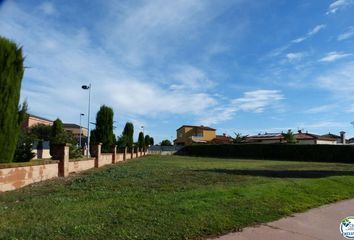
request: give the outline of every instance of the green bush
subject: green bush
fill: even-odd
[[[177,155],[181,155],[205,157],[230,158],[260,159],[283,160],[303,161],[324,162],[354,163],[354,146],[348,145],[309,145],[287,144],[228,144],[226,145],[194,145],[186,146],[176,153]]]
[[[23,131],[21,131],[18,139],[16,148],[14,156],[14,162],[27,162],[31,160],[35,155],[32,151],[32,144],[33,140],[29,134]]]
[[[21,81],[23,77],[24,71],[22,51],[16,44],[6,38],[0,37],[0,157],[0,162],[11,162],[15,153],[16,145],[18,139],[20,120],[18,108],[20,96]]]

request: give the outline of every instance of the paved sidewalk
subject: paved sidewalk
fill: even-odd
[[[295,214],[293,217],[287,217],[274,222],[269,223],[256,227],[250,227],[246,228],[241,232],[231,233],[218,238],[214,238],[214,240],[256,240],[260,239],[265,240],[341,240],[346,239],[341,236],[339,229],[340,221],[347,216],[354,216],[354,199],[351,199],[323,206],[318,208],[312,209],[304,213]]]

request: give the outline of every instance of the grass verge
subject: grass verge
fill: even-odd
[[[0,239],[152,239],[199,239],[213,235],[218,235],[252,225],[270,221],[315,207],[354,196],[354,165],[325,163],[219,159],[167,156],[150,156],[123,163],[92,170],[66,179],[58,179],[36,184],[11,192],[0,194]]]

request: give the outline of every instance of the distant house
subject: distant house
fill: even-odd
[[[216,144],[231,144],[233,140],[232,139],[231,137],[226,135],[227,134],[222,134],[224,135],[216,135],[216,136],[212,141],[211,139],[211,143]]]
[[[346,132],[342,131],[341,130],[340,135],[336,135],[331,133],[329,133],[321,136],[324,137],[334,139],[336,140],[337,144],[346,144],[345,133]]]
[[[206,143],[210,142],[214,139],[216,138],[216,129],[215,129],[201,125],[202,126],[184,125],[182,126],[176,130],[177,132],[177,136],[174,142],[177,145],[189,145],[193,143]]]
[[[49,126],[53,125],[53,121],[48,119],[31,114],[29,114],[27,118],[24,122],[22,126],[23,128],[27,129],[35,125],[40,124],[49,125]]]
[[[337,144],[337,140],[334,138],[321,136],[316,134],[308,133],[302,133],[302,131],[300,131],[296,134],[294,134],[295,137],[297,141],[297,144]]]
[[[297,144],[337,144],[338,139],[334,137],[330,136],[323,135],[323,136],[306,132],[306,133],[301,132],[303,131],[298,131],[298,133],[294,134],[294,136],[297,142]],[[286,143],[285,134],[283,133],[263,133],[265,134],[261,134],[250,136],[249,135],[246,139],[246,143],[259,143],[263,144],[282,143]]]
[[[248,136],[246,138],[246,143],[260,143],[264,144],[279,143],[286,143],[286,141],[283,133],[265,133],[263,134],[259,133],[258,135]]]
[[[79,138],[80,134],[80,125],[69,123],[63,123],[63,127],[65,131],[72,133],[74,137]],[[81,136],[83,137],[87,137],[88,135],[88,133],[87,128],[81,126]]]

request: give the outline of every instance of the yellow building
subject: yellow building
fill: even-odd
[[[182,126],[176,130],[177,132],[177,136],[175,141],[174,141],[176,145],[189,145],[193,143],[206,143],[210,142],[214,139],[216,138],[216,129],[210,128],[211,127],[201,126],[184,125]]]

